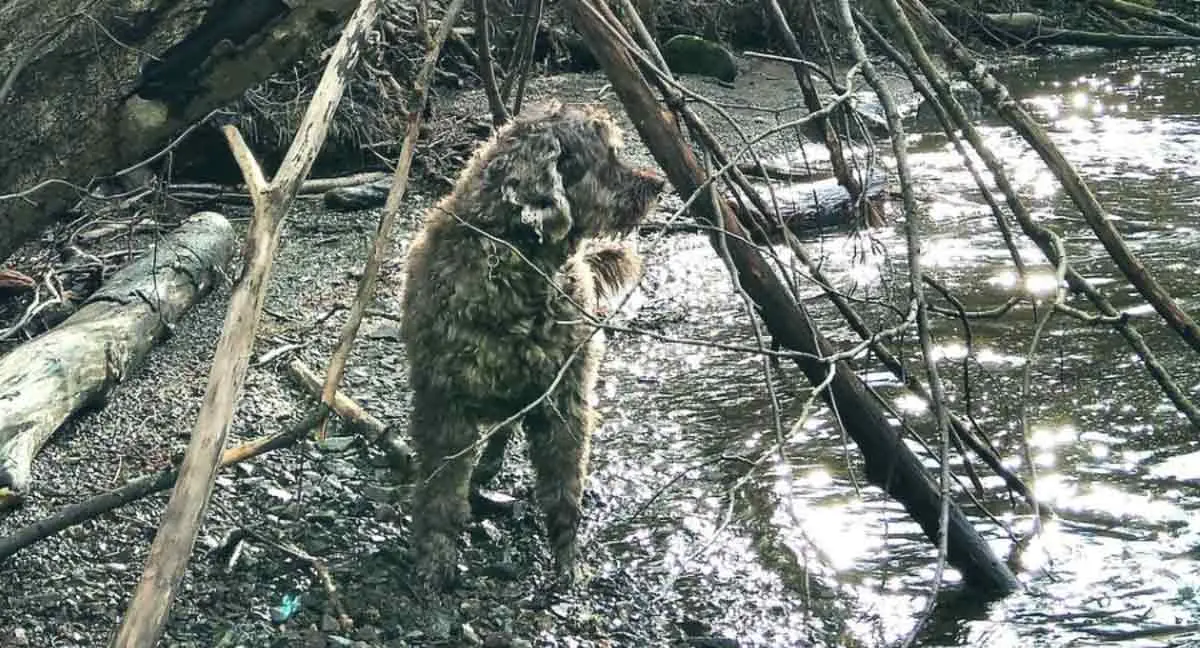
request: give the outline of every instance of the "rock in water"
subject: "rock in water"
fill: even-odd
[[[713,77],[726,82],[733,82],[737,74],[736,60],[731,52],[718,43],[712,42],[697,36],[680,34],[669,39],[662,47],[662,54],[671,71],[680,74],[695,74]]]
[[[970,84],[963,82],[951,84],[951,93],[962,106],[968,118],[973,121],[982,117],[983,112],[982,97]],[[935,110],[931,103],[921,98],[914,121],[914,130],[920,131],[931,130],[937,131],[941,129],[941,125],[937,118]]]
[[[325,193],[323,198],[326,206],[331,209],[341,211],[353,211],[378,207],[382,206],[385,202],[392,183],[392,178],[382,180],[355,186],[335,188]]]

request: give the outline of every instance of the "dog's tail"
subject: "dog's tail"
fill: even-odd
[[[642,271],[641,257],[629,244],[621,242],[605,242],[591,241],[585,254],[585,261],[592,271],[596,294],[602,300],[612,298],[636,282]]]

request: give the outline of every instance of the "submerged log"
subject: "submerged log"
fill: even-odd
[[[853,225],[856,209],[849,192],[835,178],[828,177],[818,180],[799,182],[772,182],[769,192],[765,182],[753,180],[749,183],[762,196],[768,205],[777,208],[778,217],[762,214],[738,188],[735,194],[727,194],[734,204],[739,217],[752,225],[752,240],[758,243],[773,243],[782,239],[784,228],[796,235],[810,234],[816,231],[845,228]],[[762,166],[750,163],[744,169],[756,175],[765,175],[769,179],[810,177],[810,171],[789,164],[787,155],[762,160]],[[863,189],[863,200],[878,201],[886,196],[887,178],[885,170],[877,167],[857,176]],[[668,222],[662,212],[646,220],[641,227],[642,231],[695,232],[704,229],[693,223]],[[669,206],[674,199],[670,197],[663,207]]]
[[[20,493],[30,486],[32,461],[51,435],[74,414],[103,400],[114,386],[139,365],[154,343],[166,336],[185,311],[211,289],[235,251],[234,231],[222,215],[206,211],[188,219],[172,234],[132,264],[119,271],[75,313],[56,328],[0,357],[0,486]]]
[[[757,311],[774,340],[785,348],[809,354],[795,359],[813,386],[828,383],[821,395],[828,405],[835,405],[844,427],[862,451],[868,479],[902,504],[934,544],[938,542],[942,531],[940,515],[943,504],[947,507],[948,562],[959,570],[968,586],[988,594],[1008,594],[1019,588],[1019,583],[1005,564],[1001,562],[954,501],[944,501],[938,487],[890,422],[890,417],[861,379],[845,362],[825,363],[813,356],[830,357],[835,350],[755,246],[746,242],[747,234],[726,200],[696,200],[692,214],[704,225],[726,229],[728,237],[713,231],[711,241],[718,254],[728,258],[739,285],[758,307]],[[620,24],[600,14],[605,5],[584,0],[566,0],[566,11],[595,53],[642,139],[680,193],[688,196],[704,187],[706,175],[672,119],[672,114],[660,104],[628,51],[610,34],[608,25]]]
[[[84,12],[76,0],[6,0],[0,13],[0,140],[4,147],[4,164],[0,164],[0,261],[70,208],[93,180],[131,166],[159,152],[184,129],[229,102],[334,34],[358,4],[358,0],[312,0],[240,2],[200,0],[114,0],[91,4]]]
[[[737,209],[740,217],[754,223],[754,240],[761,243],[778,240],[782,237],[785,228],[798,235],[818,230],[832,229],[852,226],[857,210],[849,192],[835,177],[813,182],[786,184],[775,184],[771,187],[774,197],[773,205],[777,207],[779,218],[768,217],[760,213],[745,198],[737,203],[745,207]],[[887,184],[885,171],[874,167],[863,177],[856,175],[862,189],[862,200],[876,200],[883,197]],[[765,186],[758,183],[751,183],[771,204],[771,195]]]

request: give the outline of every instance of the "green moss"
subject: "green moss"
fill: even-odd
[[[696,74],[713,77],[730,83],[736,78],[737,72],[736,60],[732,54],[720,44],[696,36],[680,34],[671,38],[662,46],[662,54],[672,72],[683,74]]]

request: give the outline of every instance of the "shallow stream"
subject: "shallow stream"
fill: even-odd
[[[723,620],[712,629],[749,645],[876,645],[904,637],[929,602],[937,554],[900,507],[866,484],[854,443],[843,437],[830,410],[820,406],[806,416],[807,381],[787,364],[773,369],[778,406],[773,408],[762,359],[749,354],[616,334],[603,386],[605,421],[596,441],[612,449],[597,460],[595,484],[601,494],[600,537],[627,566],[660,571],[667,578],[657,596],[702,618]],[[1194,432],[1174,410],[1122,339],[1109,329],[1055,316],[1038,346],[1027,403],[1037,493],[1063,514],[1014,559],[1026,591],[994,604],[976,604],[956,590],[952,568],[919,646],[1200,646],[1200,465]],[[1083,173],[1134,251],[1193,314],[1200,306],[1200,53],[1174,52],[1032,60],[1009,67],[1003,78],[1049,128],[1053,138]],[[994,307],[1018,289],[1046,295],[1054,280],[1031,242],[1020,244],[1024,257],[1041,270],[1020,287],[996,224],[945,136],[913,136],[913,163],[926,211],[925,269],[952,288],[970,310]],[[983,131],[1039,219],[1063,236],[1072,264],[1133,319],[1183,389],[1195,399],[1200,380],[1196,358],[1129,287],[1039,157],[1008,129],[991,122]],[[647,241],[662,262],[651,264],[642,303],[672,306],[638,310],[634,321],[673,337],[754,345],[752,322],[705,238],[673,235]],[[1012,468],[1029,478],[1019,426],[1020,385],[1036,321],[1027,302],[1001,319],[975,321],[969,368],[971,412]],[[804,243],[839,285],[859,297],[903,306],[906,272],[903,234],[898,229],[875,231],[867,238],[834,233]],[[937,351],[957,411],[964,412],[963,362],[968,350],[958,321],[935,317]],[[1021,537],[1031,530],[1028,510],[1011,506],[1000,480],[982,471],[986,507]],[[895,378],[869,362],[861,363],[866,376],[905,418],[927,424],[924,404],[897,391]],[[855,340],[821,300],[810,302],[830,338],[844,346]],[[1013,553],[1009,533],[971,508],[973,518],[1002,557]],[[647,503],[636,510],[603,508],[605,496]],[[912,335],[896,346],[909,359],[918,357]],[[896,322],[880,308],[867,308],[877,325]],[[683,313],[672,319],[653,321],[650,312]]]

